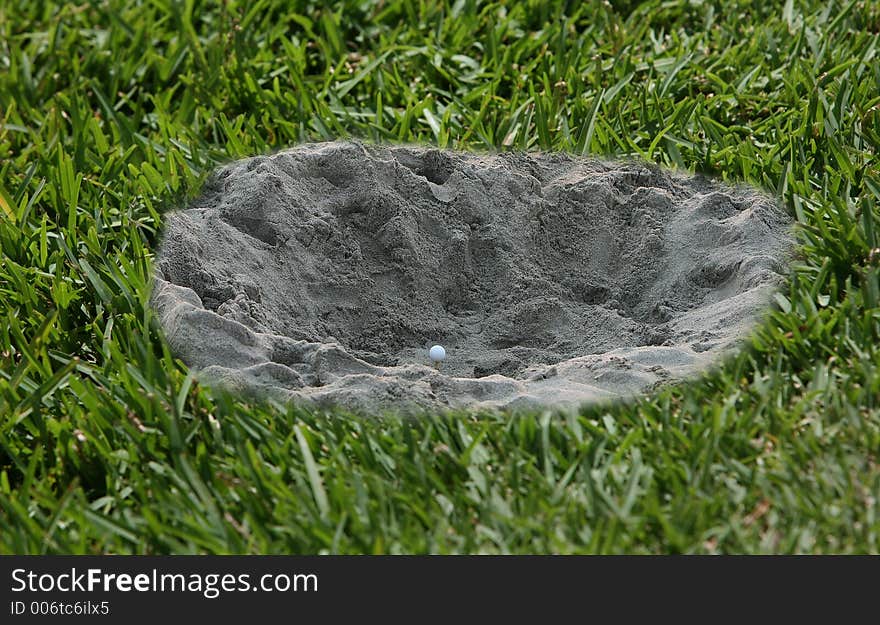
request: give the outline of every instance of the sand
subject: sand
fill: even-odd
[[[636,162],[609,162],[554,153],[472,154],[409,146],[379,147],[350,142],[307,144],[279,153],[231,163],[214,172],[197,201],[167,216],[167,229],[157,257],[153,303],[171,348],[206,381],[238,392],[358,411],[574,407],[586,402],[632,396],[699,373],[740,346],[781,280],[792,247],[791,220],[765,193]],[[426,350],[435,343],[445,346],[448,357],[439,370],[431,365]]]

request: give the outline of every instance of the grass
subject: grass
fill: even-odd
[[[396,0],[304,4],[297,15],[286,2],[92,0],[69,4],[0,0],[0,553],[406,553],[439,552],[681,553],[880,552],[880,160],[880,7],[870,0],[761,2],[725,1],[414,3]],[[446,415],[411,421],[388,415],[368,419],[291,407],[252,405],[199,386],[169,351],[147,306],[152,261],[166,211],[196,195],[207,172],[219,163],[308,141],[342,137],[476,149],[552,150],[640,158],[765,187],[797,218],[800,253],[772,312],[742,354],[697,381],[661,390],[635,403],[588,407],[579,414]]]

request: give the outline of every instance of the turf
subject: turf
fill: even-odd
[[[880,208],[880,118],[879,5],[869,0],[760,2],[726,1],[415,3],[398,0],[303,6],[297,15],[287,2],[93,1],[62,5],[22,0],[0,1],[0,553],[459,553],[463,552],[664,553],[880,552]],[[451,414],[408,420],[391,415],[359,416],[245,402],[199,386],[169,351],[147,306],[152,261],[166,211],[188,201],[216,164],[306,141],[343,137],[375,142],[413,142],[468,149],[553,150],[638,158],[765,187],[798,221],[799,254],[775,306],[741,355],[695,382],[660,389],[636,403],[589,407],[578,414]]]

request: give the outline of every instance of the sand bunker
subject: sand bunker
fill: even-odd
[[[266,391],[280,398],[366,410],[393,408],[573,406],[588,401],[629,396],[700,371],[742,340],[779,280],[792,243],[787,216],[763,194],[634,162],[614,163],[557,154],[470,154],[412,147],[375,147],[346,142],[303,145],[288,151],[232,163],[217,170],[192,206],[168,216],[152,301],[173,350],[204,379],[244,392]],[[439,371],[431,366],[426,350],[438,342],[449,354]]]

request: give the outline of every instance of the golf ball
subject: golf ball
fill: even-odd
[[[445,360],[446,356],[446,350],[440,345],[435,345],[430,348],[429,352],[429,356],[431,360],[436,362]]]

